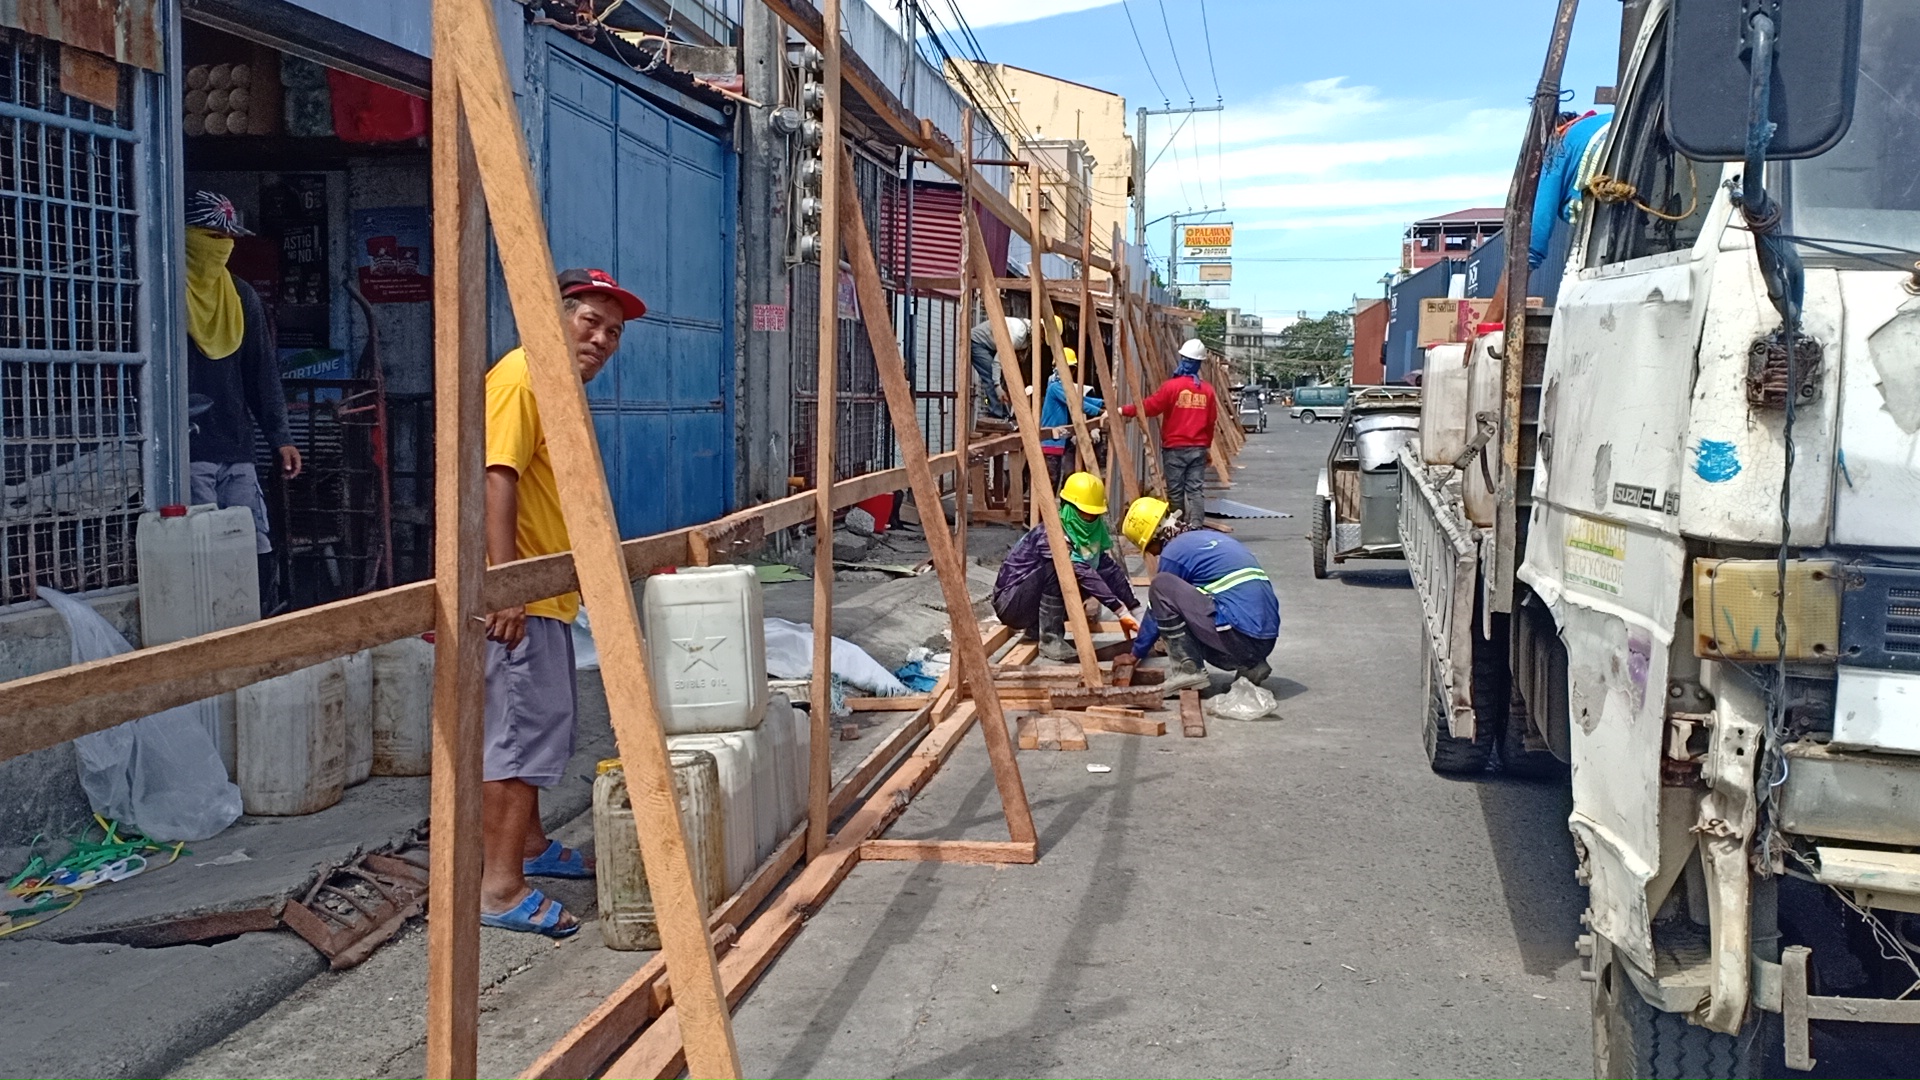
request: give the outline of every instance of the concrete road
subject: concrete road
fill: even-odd
[[[1315,475],[1334,426],[1292,424],[1281,415],[1247,446],[1232,497],[1295,515],[1234,525],[1273,574],[1285,619],[1271,686],[1282,696],[1281,719],[1250,723],[1211,720],[1206,740],[1092,735],[1089,752],[1019,755],[1042,841],[1041,863],[1023,867],[880,863],[860,865],[738,1010],[736,1032],[748,1076],[1590,1076],[1587,996],[1573,949],[1583,892],[1575,886],[1563,787],[1503,779],[1443,780],[1425,767],[1419,735],[1418,613],[1403,568],[1381,562],[1312,581],[1304,535]],[[416,929],[356,971],[319,978],[263,1017],[180,1067],[174,1076],[419,1076],[425,936]],[[481,1057],[483,1076],[515,1073],[645,958],[601,949],[593,926],[563,945],[487,931]],[[981,740],[974,734],[889,835],[896,837],[1006,837]],[[591,888],[556,889],[575,910],[591,912]],[[571,843],[591,836],[582,821],[561,833]]]
[[[1428,771],[1419,740],[1418,608],[1400,563],[1372,563],[1314,582],[1303,537],[1316,473],[1334,428],[1279,419],[1244,452],[1232,497],[1293,514],[1291,519],[1234,522],[1275,578],[1285,622],[1274,666],[1283,719],[1252,723],[1211,720],[1207,740],[1093,735],[1090,752],[1019,755],[1042,840],[1042,862],[1032,867],[862,864],[740,1008],[736,1028],[748,1076],[1590,1076],[1587,994],[1573,947],[1584,892],[1574,883],[1565,787],[1504,779],[1446,780]],[[969,742],[889,835],[1005,838],[978,739]],[[1088,762],[1111,764],[1111,774],[1088,774]]]

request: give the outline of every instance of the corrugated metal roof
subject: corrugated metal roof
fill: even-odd
[[[1485,207],[1461,210],[1418,220],[1412,224],[1416,227],[1420,225],[1471,221],[1500,223],[1504,220],[1504,209],[1499,207]]]
[[[0,0],[0,25],[155,72],[163,70],[164,45],[157,0]]]

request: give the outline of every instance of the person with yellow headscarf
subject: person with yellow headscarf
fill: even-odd
[[[263,615],[277,609],[272,561],[264,557],[273,550],[263,492],[254,462],[256,424],[276,451],[282,472],[289,479],[301,473],[302,461],[287,422],[285,400],[275,348],[264,306],[253,289],[227,268],[236,238],[248,235],[231,200],[217,192],[197,191],[189,195],[185,242],[186,311],[189,362],[191,503],[247,507],[253,515],[260,564]]]

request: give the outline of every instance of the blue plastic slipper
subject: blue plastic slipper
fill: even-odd
[[[483,926],[537,934],[556,939],[564,939],[578,932],[580,924],[560,925],[564,909],[558,901],[547,904],[548,899],[539,889],[533,889],[517,906],[502,913],[481,912],[480,921]],[[545,912],[541,914],[544,904]]]
[[[584,856],[577,850],[564,847],[559,841],[553,840],[539,856],[523,861],[523,875],[528,876],[575,879],[591,879],[595,877],[595,870],[587,866]]]

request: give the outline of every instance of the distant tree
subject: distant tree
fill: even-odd
[[[1196,336],[1214,353],[1225,353],[1225,320],[1223,312],[1209,308],[1204,311],[1196,326]]]
[[[1285,381],[1292,382],[1302,375],[1318,381],[1330,381],[1351,365],[1353,331],[1350,311],[1337,310],[1316,318],[1299,320],[1281,331],[1279,345],[1270,351],[1270,364],[1261,364],[1262,369],[1269,368]]]

